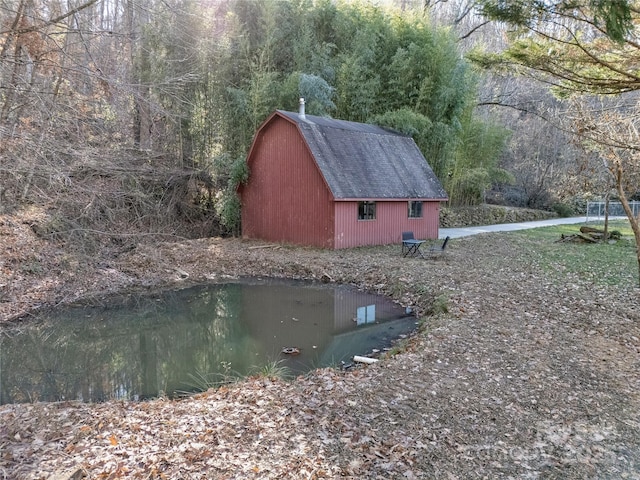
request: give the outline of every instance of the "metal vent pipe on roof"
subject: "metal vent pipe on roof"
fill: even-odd
[[[304,119],[306,118],[305,113],[305,99],[301,97],[299,100],[299,114],[300,118]]]

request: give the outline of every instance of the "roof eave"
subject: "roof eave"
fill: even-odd
[[[367,201],[376,201],[381,202],[385,201],[389,202],[412,201],[444,202],[446,202],[450,199],[447,197],[395,197],[391,198],[385,197],[351,197],[349,198],[334,198],[334,201],[339,202]]]

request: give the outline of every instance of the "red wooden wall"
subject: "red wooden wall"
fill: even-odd
[[[439,209],[440,203],[436,201],[424,201],[423,206],[423,218],[408,218],[408,200],[399,200],[397,201],[376,201],[376,220],[358,220],[358,202],[335,202],[335,248],[346,248],[364,245],[382,245],[395,243],[400,244],[402,231],[413,231],[415,238],[422,239],[438,239],[439,217]]]
[[[242,206],[242,236],[248,238],[257,238],[269,241],[316,246],[324,248],[333,248],[333,228],[334,222],[332,197],[319,171],[295,125],[276,115],[259,133],[250,153],[248,163],[250,174],[249,182],[240,189]]]

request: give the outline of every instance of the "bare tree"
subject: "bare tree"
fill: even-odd
[[[637,26],[640,19],[640,10],[636,2],[622,1],[594,1],[520,2],[511,6],[499,1],[485,0],[484,13],[493,18],[508,22],[520,29],[521,34],[503,54],[476,55],[478,64],[502,70],[516,71],[551,87],[560,96],[582,98],[575,105],[588,105],[590,95],[624,98],[626,93],[640,91],[640,78],[635,67],[640,58],[640,46]],[[587,148],[599,153],[612,176],[618,195],[633,229],[636,242],[640,246],[640,218],[633,215],[627,200],[640,174],[638,132],[636,123],[637,109],[624,109],[618,106],[613,110],[607,107],[598,109],[574,108],[573,132]],[[640,274],[640,249],[638,249],[638,266]]]

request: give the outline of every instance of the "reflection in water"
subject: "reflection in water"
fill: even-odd
[[[375,304],[369,305],[357,308],[357,324],[360,325],[371,323],[375,323],[376,319],[375,314]]]
[[[5,327],[0,330],[0,404],[7,403],[72,399],[94,401],[116,398],[141,399],[206,388],[230,375],[242,376],[257,372],[266,365],[280,359],[295,375],[319,367],[335,365],[356,355],[362,355],[389,344],[391,340],[415,329],[415,318],[406,316],[403,309],[384,298],[343,287],[331,287],[270,280],[266,281],[253,280],[248,282],[201,286],[150,297],[137,297],[110,307],[70,308],[58,311],[41,320]],[[282,349],[292,346],[301,351],[298,356],[282,355]]]

